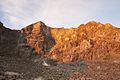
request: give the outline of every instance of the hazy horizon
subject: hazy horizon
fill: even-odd
[[[108,23],[112,24],[113,26],[120,27],[120,23],[119,21],[120,17],[119,12],[120,14],[120,7],[119,9],[120,1],[118,0],[81,0],[33,0],[35,1],[29,0],[2,0],[0,4],[0,21],[7,27],[13,29],[20,29],[35,22],[40,21],[44,22],[45,24],[51,27],[67,27],[65,28],[72,27],[77,27],[81,24],[84,24],[90,21],[95,21],[103,23],[103,24]]]

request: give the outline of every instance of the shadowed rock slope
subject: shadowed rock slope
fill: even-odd
[[[18,39],[19,31],[17,30],[12,30],[4,27],[2,23],[0,21],[0,55],[6,55],[10,56],[11,55],[15,55],[16,53],[16,49],[18,48],[16,48],[18,43]]]

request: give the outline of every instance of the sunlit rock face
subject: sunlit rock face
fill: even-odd
[[[50,27],[48,27],[42,22],[37,22],[35,23],[30,25],[26,27],[21,30],[21,34],[22,32],[27,42],[30,46],[34,48],[38,55],[39,54],[43,54],[47,52],[52,48],[55,43],[55,41],[51,35]]]
[[[56,41],[57,43],[51,50],[48,55],[50,57],[57,60],[61,63],[66,62],[64,63],[74,61],[81,59],[88,60],[103,60],[109,57],[113,57],[117,54],[119,54],[120,56],[120,29],[115,27],[110,24],[103,24],[92,21],[93,22],[88,22],[87,24],[83,24],[81,25],[77,28],[63,29],[65,28],[56,29],[52,29],[52,35]],[[58,31],[58,35],[57,33]]]
[[[13,55],[18,54],[23,57],[28,57],[32,55],[33,54],[38,54],[53,59],[57,60],[60,63],[67,63],[75,61],[82,59],[87,60],[102,60],[110,58],[115,56],[116,55],[120,55],[120,29],[115,27],[110,24],[103,24],[92,21],[87,23],[88,24],[82,24],[77,28],[53,28],[49,27],[42,22],[40,21],[35,23],[34,23],[20,30],[12,30],[4,27],[2,23],[0,23],[0,46],[1,44],[0,51],[0,55],[7,54]]]

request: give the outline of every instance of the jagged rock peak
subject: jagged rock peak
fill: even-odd
[[[78,27],[81,28],[117,28],[109,23],[103,24],[99,22],[94,21],[90,21],[85,24],[82,24]]]
[[[38,34],[42,31],[40,30],[44,30],[47,26],[41,21],[39,21],[34,23],[30,25],[29,25],[26,27],[22,29],[21,30],[22,33],[30,34],[33,33]]]
[[[85,24],[92,24],[93,25],[94,24],[95,25],[99,23],[95,21],[90,21]]]
[[[90,21],[85,24],[83,25],[88,26],[93,26],[96,27],[94,26],[98,27],[103,26],[105,25],[99,22],[94,21]]]
[[[39,21],[37,22],[32,24],[26,27],[21,30],[21,34],[22,32],[25,37],[27,42],[27,43],[35,49],[38,54],[43,54],[44,52],[49,50],[55,43],[54,39],[52,37],[51,33],[50,28],[43,23],[44,22]]]
[[[42,21],[38,21],[36,22],[31,24],[25,27],[25,28],[33,26],[33,28],[35,24],[36,25],[38,26],[36,27],[45,26],[45,22],[44,24]],[[23,29],[24,29],[24,28],[23,27]]]

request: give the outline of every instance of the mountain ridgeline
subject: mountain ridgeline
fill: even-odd
[[[81,24],[78,28],[53,28],[49,27],[43,23],[44,22],[39,21],[19,30],[12,30],[5,27],[4,26],[1,22],[0,25],[0,55],[3,56],[3,55],[10,56],[19,56],[25,58],[27,58],[35,54],[47,57],[53,59],[57,60],[60,63],[67,63],[83,59],[84,60],[107,60],[111,59],[118,58],[120,57],[120,28],[115,27],[110,24],[103,24],[96,22],[92,21],[85,24]]]

